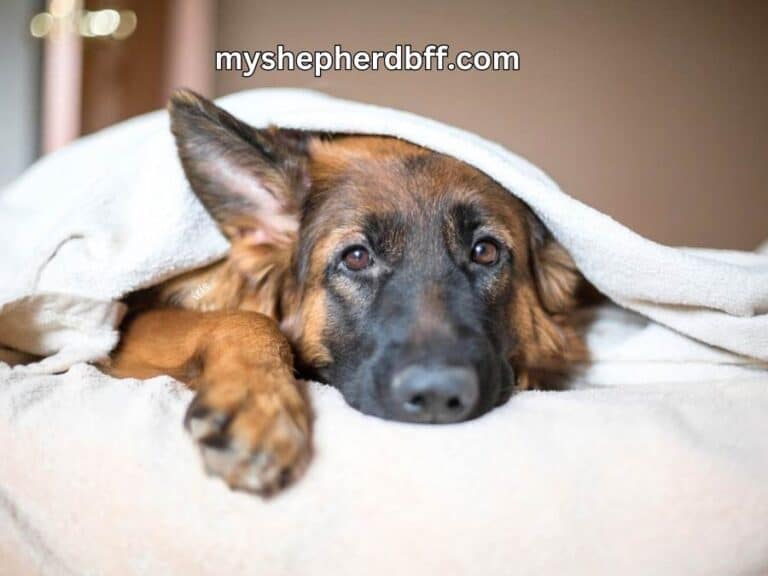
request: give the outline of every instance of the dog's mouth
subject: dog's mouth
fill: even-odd
[[[339,389],[348,404],[360,412],[387,420],[423,424],[451,424],[475,419],[507,401],[515,389],[514,369],[505,361],[490,361],[476,364],[429,361],[422,363],[413,363],[402,365],[394,369],[377,370],[364,367],[352,377],[349,371],[333,371],[320,381]]]

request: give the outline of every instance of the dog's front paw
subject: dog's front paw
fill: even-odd
[[[207,471],[224,479],[231,488],[253,492],[265,496],[274,494],[298,478],[306,467],[310,454],[310,430],[308,405],[300,393],[291,375],[288,382],[263,386],[210,385],[197,394],[187,410],[185,425],[198,444]]]

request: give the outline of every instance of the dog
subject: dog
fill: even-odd
[[[513,391],[540,386],[542,374],[559,373],[586,359],[586,349],[571,319],[583,280],[571,259],[527,206],[486,175],[459,160],[392,137],[327,134],[274,128],[254,129],[190,90],[179,90],[172,96],[168,110],[182,168],[194,192],[232,245],[227,258],[133,296],[109,370],[114,376],[146,378],[166,373],[197,392],[185,416],[185,426],[199,445],[206,471],[224,479],[230,487],[268,496],[291,484],[305,469],[311,456],[311,411],[297,378],[314,379],[335,386],[350,405],[364,413],[392,420],[419,423],[455,423],[478,417],[507,400]]]

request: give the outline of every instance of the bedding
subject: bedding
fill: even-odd
[[[0,572],[12,574],[301,574],[484,573],[758,574],[768,572],[768,260],[765,254],[672,248],[655,244],[565,194],[536,166],[474,135],[416,116],[302,91],[258,90],[221,99],[219,104],[254,125],[394,135],[460,158],[480,168],[530,205],[572,256],[586,277],[615,303],[585,313],[584,326],[595,362],[560,392],[526,392],[478,420],[444,428],[384,422],[353,411],[332,388],[306,383],[316,416],[313,463],[304,479],[284,494],[268,501],[228,490],[219,480],[206,477],[180,421],[192,394],[168,377],[145,381],[112,379],[86,363],[102,358],[116,345],[122,295],[221,258],[228,246],[186,185],[177,161],[164,112],[150,114],[88,137],[41,161],[0,195],[0,534]]]

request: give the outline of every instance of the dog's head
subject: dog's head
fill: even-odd
[[[233,244],[228,261],[172,285],[173,296],[188,306],[256,309],[275,318],[292,341],[301,365],[308,374],[336,386],[353,407],[385,418],[418,422],[454,422],[476,417],[502,401],[514,387],[527,388],[535,371],[561,368],[583,350],[567,321],[579,276],[566,252],[554,241],[530,210],[486,175],[460,161],[393,138],[365,136],[333,136],[279,129],[253,129],[194,93],[178,92],[171,102],[172,127],[186,175],[200,199]]]

